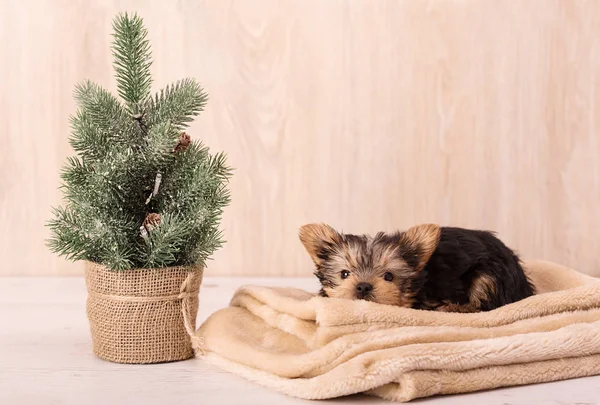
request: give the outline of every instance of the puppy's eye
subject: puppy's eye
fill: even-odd
[[[394,277],[392,273],[390,272],[386,272],[384,275],[384,280],[389,282],[393,281]]]
[[[346,270],[342,270],[344,271],[341,271],[341,277],[342,279],[346,279],[350,274],[350,272]]]

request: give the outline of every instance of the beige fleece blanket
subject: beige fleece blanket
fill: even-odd
[[[246,286],[236,292],[230,306],[211,315],[196,333],[204,343],[198,349],[198,356],[226,370],[288,395],[308,399],[323,399],[363,392],[392,400],[403,401],[440,394],[462,393],[502,387],[560,380],[600,374],[600,280],[550,262],[530,261],[524,264],[539,294],[522,301],[489,312],[472,314],[442,313],[401,308],[368,302],[323,298],[299,289]]]

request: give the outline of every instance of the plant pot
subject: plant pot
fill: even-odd
[[[100,264],[86,262],[85,278],[88,291],[87,312],[92,337],[94,354],[103,359],[118,363],[141,364],[168,362],[188,359],[194,356],[192,345],[198,308],[198,295],[204,269],[198,266],[149,269],[133,269],[122,271],[113,271]]]

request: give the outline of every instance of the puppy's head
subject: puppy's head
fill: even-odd
[[[363,235],[341,234],[326,224],[309,224],[301,227],[299,234],[301,240],[316,266],[315,274],[322,284],[321,295],[334,298],[363,299],[383,304],[396,305],[410,307],[419,288],[420,273],[438,244],[440,232],[439,226],[430,224],[417,225],[404,232],[389,234],[379,233],[374,237]]]

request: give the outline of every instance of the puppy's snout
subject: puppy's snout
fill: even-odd
[[[356,291],[358,298],[364,298],[368,295],[370,294],[373,289],[373,287],[370,283],[360,282],[362,283],[358,283],[356,287]]]

